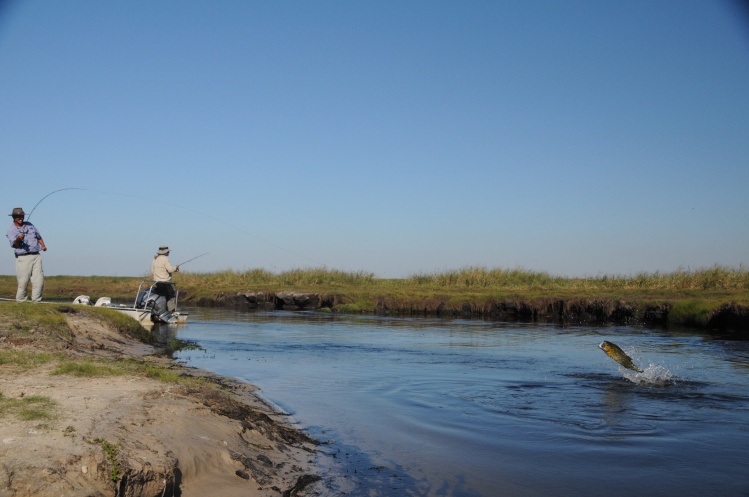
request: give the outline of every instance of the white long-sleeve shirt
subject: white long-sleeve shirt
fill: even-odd
[[[154,281],[171,281],[172,273],[177,272],[177,266],[172,266],[167,255],[157,255],[152,262],[151,269]]]

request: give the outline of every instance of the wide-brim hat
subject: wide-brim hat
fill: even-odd
[[[166,246],[160,246],[158,250],[157,255],[168,255],[170,251],[168,247]]]
[[[24,217],[25,215],[25,213],[22,208],[18,207],[13,209],[11,214],[9,214],[9,216],[16,217]]]

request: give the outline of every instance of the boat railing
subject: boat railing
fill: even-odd
[[[174,293],[174,307],[177,308],[179,291],[174,283],[169,281],[142,280],[135,297],[133,308],[140,308],[145,306],[152,294],[159,295],[163,294],[157,291],[159,286],[171,286]]]

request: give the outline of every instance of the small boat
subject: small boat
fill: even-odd
[[[73,304],[91,305],[110,308],[134,318],[144,326],[150,326],[157,323],[168,324],[186,324],[188,313],[177,311],[177,305],[179,292],[174,282],[168,282],[149,280],[144,280],[140,283],[133,305],[113,304],[109,297],[101,297],[93,305],[89,296],[81,295],[75,298]]]

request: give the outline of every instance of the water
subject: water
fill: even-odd
[[[288,413],[308,433],[322,442],[320,462],[325,468],[326,495],[383,496],[494,496],[585,495],[630,496],[634,494],[749,496],[749,376],[749,343],[633,327],[579,327],[475,321],[339,316],[315,313],[251,313],[190,309],[191,324],[178,328],[177,337],[197,342],[205,350],[180,352],[177,357],[189,364],[258,384],[264,397]],[[646,371],[637,373],[622,368],[596,347],[603,340],[615,341]]]

